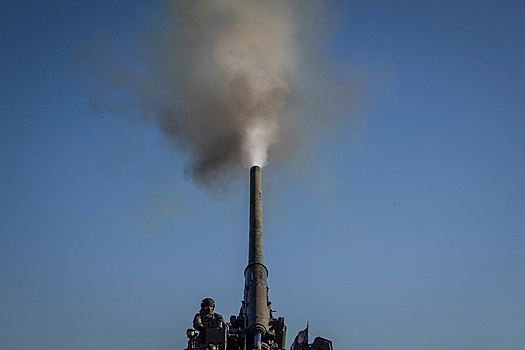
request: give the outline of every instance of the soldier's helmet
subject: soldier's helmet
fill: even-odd
[[[201,308],[203,309],[207,307],[215,308],[215,303],[213,299],[209,298],[206,298],[202,300],[201,304]]]

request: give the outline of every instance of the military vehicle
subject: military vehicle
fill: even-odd
[[[264,264],[263,249],[262,210],[262,191],[261,168],[254,165],[250,170],[250,213],[249,236],[249,255],[248,264],[244,271],[245,281],[244,294],[239,315],[230,317],[230,322],[226,323],[221,320],[199,324],[199,330],[192,328],[187,330],[188,346],[185,350],[286,350],[286,326],[283,317],[274,317],[268,294],[268,270]],[[308,327],[299,333],[291,346],[291,350],[333,350],[331,341],[317,336],[312,343],[308,343]],[[203,304],[207,302],[208,298],[203,300]]]

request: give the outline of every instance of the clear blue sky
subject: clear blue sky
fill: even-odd
[[[288,344],[309,319],[312,334],[333,339],[336,349],[525,349],[525,1],[450,1],[329,1],[338,18],[337,32],[326,47],[331,64],[360,84],[361,95],[354,119],[342,118],[335,131],[284,165],[264,169],[265,258],[269,271],[270,298],[277,315],[286,317],[289,331]],[[243,272],[247,259],[248,198],[247,179],[223,198],[209,195],[183,176],[185,156],[173,150],[155,126],[133,124],[121,118],[93,113],[89,106],[91,86],[73,60],[75,49],[100,32],[108,32],[123,46],[127,46],[153,5],[148,1],[5,1],[0,5],[0,348],[22,350],[184,349],[186,332],[202,298],[212,296],[224,317],[238,313],[243,291]]]

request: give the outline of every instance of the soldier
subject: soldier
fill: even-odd
[[[199,331],[199,338],[203,339],[205,336],[205,328],[221,328],[228,327],[222,315],[215,313],[215,302],[210,298],[204,298],[201,303],[201,308],[199,312],[195,316],[193,322],[193,327]]]

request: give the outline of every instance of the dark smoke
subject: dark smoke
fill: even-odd
[[[130,113],[134,110],[157,123],[176,148],[188,155],[186,171],[197,183],[206,187],[222,186],[252,165],[266,166],[269,153],[271,159],[282,159],[300,140],[306,126],[325,124],[330,117],[329,106],[339,98],[334,92],[338,89],[323,67],[327,62],[320,57],[322,40],[326,38],[328,18],[322,1],[286,0],[174,0],[167,2],[163,18],[152,20],[139,35],[136,60],[127,64],[115,53],[111,55],[119,64],[104,67],[103,59],[93,60],[91,66],[104,83],[102,93],[94,99],[94,106],[102,111]],[[104,40],[106,48],[101,51],[108,55],[112,44]]]

